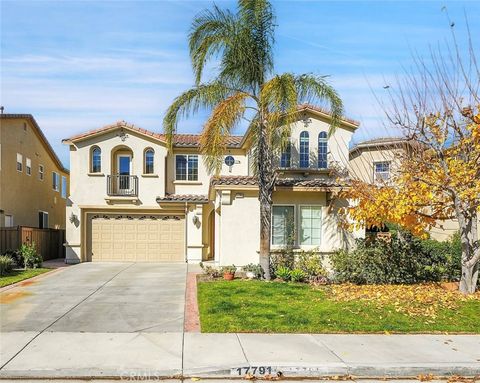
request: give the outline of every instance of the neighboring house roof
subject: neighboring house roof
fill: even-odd
[[[122,120],[113,124],[107,125],[101,128],[82,133],[63,140],[64,143],[71,143],[79,141],[111,131],[120,128],[133,131],[143,135],[149,136],[162,142],[166,142],[166,135],[164,134],[154,132],[141,128]],[[198,147],[200,140],[200,134],[174,134],[173,139],[173,145],[177,147]],[[237,148],[241,146],[243,136],[231,136],[227,138],[227,146],[231,148]]]
[[[43,143],[51,157],[58,167],[65,173],[69,174],[69,170],[65,168],[61,161],[48,141],[37,122],[31,114],[10,114],[0,114],[0,120],[7,119],[24,119],[30,122],[33,127],[37,132],[39,136],[42,143]]]
[[[409,143],[412,141],[402,137],[380,137],[358,143],[350,149],[350,154],[351,154],[362,149],[372,148],[401,146]]]
[[[209,198],[205,195],[185,194],[186,195],[172,194],[166,194],[163,198],[159,197],[156,198],[157,203],[172,202],[186,202],[207,203]]]
[[[276,182],[275,186],[292,187],[294,186],[299,187],[310,187],[314,188],[323,187],[340,187],[345,185],[339,183],[334,180],[324,179],[306,179],[284,178],[279,178]],[[257,186],[258,182],[257,177],[251,176],[220,176],[218,177],[212,177],[210,184],[212,186],[218,186],[222,185],[231,186]]]

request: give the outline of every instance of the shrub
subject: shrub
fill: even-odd
[[[292,270],[294,268],[295,260],[295,256],[292,248],[289,248],[271,253],[270,262],[270,269],[272,276],[277,276],[277,270],[282,267]]]
[[[3,255],[1,256],[0,257],[0,276],[4,276],[11,272],[13,269],[14,265],[14,261],[9,256]]]
[[[31,245],[27,244],[22,244],[19,251],[23,259],[23,261],[25,269],[29,268],[33,268],[34,269],[42,266],[42,261],[43,261],[41,256],[37,253],[34,242],[33,241]]]
[[[18,250],[12,250],[10,249],[5,251],[4,255],[10,258],[11,258],[14,263],[14,266],[21,268],[25,267],[24,266],[23,258],[21,254]]]
[[[206,275],[212,278],[217,278],[221,277],[222,274],[221,271],[216,268],[212,266],[206,265],[203,264],[203,262],[199,262],[201,263],[199,264],[203,271]]]
[[[256,264],[251,263],[242,267],[243,271],[246,272],[250,272],[254,274],[254,278],[258,279],[262,279],[264,275],[264,271],[260,264]]]
[[[293,282],[304,282],[307,277],[306,273],[305,273],[300,269],[294,269],[290,271],[290,280]]]
[[[304,279],[308,279],[310,281],[315,281],[323,277],[327,277],[327,272],[323,265],[323,256],[313,250],[311,251],[305,251],[300,253],[295,263],[295,267],[303,272],[305,277]]]
[[[350,252],[343,250],[334,253],[330,258],[334,272],[334,279],[339,282],[349,282],[361,284],[412,283],[451,280],[457,279],[459,275],[461,249],[459,251],[456,237],[445,243],[431,240],[423,241],[402,230],[398,230],[393,234],[390,242],[378,239],[358,240],[356,248]]]
[[[280,266],[276,271],[276,277],[284,281],[289,281],[291,276],[291,269],[288,268],[283,266]]]

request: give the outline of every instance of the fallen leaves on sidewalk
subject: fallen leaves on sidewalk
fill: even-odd
[[[435,319],[439,311],[443,309],[457,309],[458,303],[470,300],[480,300],[480,292],[470,295],[464,295],[457,291],[447,291],[438,284],[431,283],[427,284],[401,285],[361,285],[347,284],[331,285],[326,290],[332,300],[343,302],[356,301],[365,301],[370,302],[378,307],[383,308],[391,307],[394,311],[406,314],[413,317],[426,317],[426,323],[429,323],[428,319]]]

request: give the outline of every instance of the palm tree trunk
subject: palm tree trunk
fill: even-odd
[[[269,142],[265,125],[261,123],[260,127],[258,147],[259,152],[258,159],[258,176],[259,192],[260,214],[260,255],[259,260],[264,272],[264,277],[267,281],[271,279],[270,270],[270,252],[271,232],[272,198],[275,181],[275,175],[272,161],[273,157]]]

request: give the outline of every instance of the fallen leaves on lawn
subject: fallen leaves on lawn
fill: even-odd
[[[433,323],[430,321],[436,318],[439,310],[446,309],[456,309],[459,303],[471,300],[480,300],[480,292],[470,295],[464,295],[457,291],[448,291],[442,288],[439,284],[431,283],[425,284],[403,285],[361,285],[347,284],[331,285],[327,291],[331,299],[341,302],[358,301],[364,301],[369,302],[381,308],[391,308],[395,311],[401,313],[414,317],[424,317],[426,324]]]
[[[434,375],[430,373],[428,374],[421,374],[417,376],[417,380],[421,381],[419,382],[424,382],[433,380],[434,379]]]

